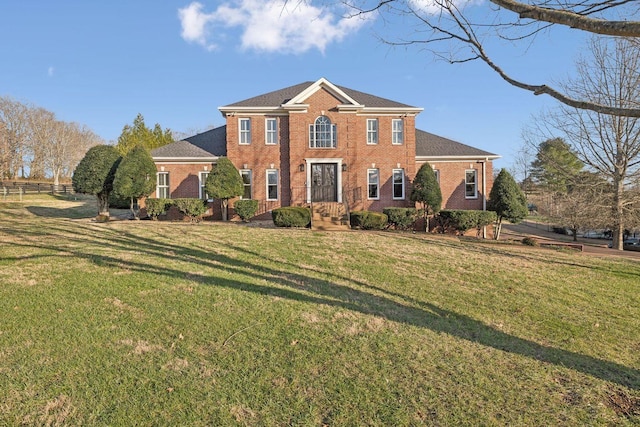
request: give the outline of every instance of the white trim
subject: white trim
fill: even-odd
[[[252,134],[252,129],[251,118],[245,117],[239,117],[238,120],[238,141],[239,145],[251,145]],[[248,130],[243,130],[242,127],[242,123],[246,121],[247,123],[248,121]],[[248,133],[248,142],[243,142],[243,135],[247,135]]]
[[[152,157],[152,158],[156,164],[166,164],[168,165],[177,163],[182,164],[203,164],[208,165],[215,164],[220,157],[202,158],[176,158],[156,157]]]
[[[358,103],[352,98],[350,97],[343,91],[323,77],[318,80],[302,91],[297,95],[284,104],[281,104],[284,108],[301,104],[312,95],[323,88],[344,102],[337,107],[342,108],[357,109],[365,107]]]
[[[206,195],[206,190],[205,192],[204,186],[206,183],[206,178],[204,182],[203,181],[203,177],[202,179],[203,174],[209,175],[210,171],[200,171],[198,172],[199,186],[199,197],[200,199],[204,199]],[[211,201],[213,199],[207,198],[208,201]]]
[[[265,196],[265,200],[268,201],[276,201],[280,199],[280,176],[279,171],[280,170],[271,168],[272,169],[266,169],[265,174],[265,189],[266,191]],[[268,176],[269,178],[269,172],[275,172],[276,174],[276,188],[277,196],[275,199],[269,198],[269,185],[270,187]]]
[[[276,145],[279,143],[278,126],[278,122],[277,118],[271,117],[265,117],[265,145]],[[275,121],[275,142],[269,142],[269,135],[270,129],[269,131],[268,122],[270,121]]]
[[[485,161],[498,159],[502,157],[498,155],[489,155],[485,156],[416,156],[415,158],[417,163],[420,162],[424,163],[427,162],[454,162],[463,160],[466,161]]]
[[[253,174],[251,169],[240,169],[239,172],[242,179],[242,173],[244,172],[248,172],[249,176],[249,178],[250,200],[253,196]],[[244,191],[245,187],[244,178],[243,180],[243,193],[240,197],[240,199],[244,199]]]
[[[464,184],[465,182],[465,199],[477,199],[478,197],[478,173],[477,169],[465,169]],[[474,184],[475,192],[474,196],[468,196],[467,193],[467,188],[466,188],[468,184],[467,179],[467,173],[470,172],[474,172],[475,180]]]
[[[380,200],[380,195],[381,191],[380,186],[380,169],[378,168],[371,168],[367,169],[367,185],[366,189],[367,193],[367,200]],[[377,173],[377,196],[375,197],[370,197],[369,194],[369,190],[370,182],[369,180],[370,176],[370,172],[371,172],[374,171]]]
[[[336,167],[337,171],[336,174],[337,196],[337,202],[342,203],[343,199],[342,188],[342,170],[343,158],[304,158],[305,164],[306,180],[305,184],[306,188],[306,203],[311,203],[311,165],[317,163],[326,163],[330,164],[333,163],[337,165]]]
[[[170,198],[170,175],[169,171],[158,171],[156,174],[156,198],[161,198],[160,195],[160,189],[161,187],[159,178],[160,175],[166,175],[166,184],[161,186],[163,187],[162,188],[166,188],[167,190],[167,197],[165,198]]]
[[[367,118],[366,121],[366,144],[371,146],[380,144],[379,143],[379,122],[378,118]],[[369,123],[371,122],[375,122],[375,142],[370,142],[369,140],[369,136],[370,132],[374,133],[369,129]]]
[[[404,145],[405,143],[405,131],[404,120],[402,119],[394,118],[396,119],[392,119],[391,134],[391,141],[392,145]],[[401,123],[401,128],[400,132],[396,132],[395,125],[395,123]],[[395,142],[395,136],[398,135],[399,133],[402,137],[400,142]]]
[[[406,178],[405,170],[401,168],[396,168],[392,170],[392,199],[395,200],[405,200],[406,196],[405,194]],[[402,175],[402,197],[399,198],[395,196],[395,183],[394,176],[396,172],[400,172]]]

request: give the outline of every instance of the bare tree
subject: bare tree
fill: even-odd
[[[0,121],[3,131],[0,135],[3,139],[0,145],[0,159],[2,163],[0,166],[1,178],[17,178],[21,173],[24,174],[24,158],[29,135],[28,116],[28,108],[24,105],[9,98],[0,97]]]
[[[41,179],[45,178],[46,174],[47,149],[52,140],[55,129],[56,119],[54,113],[42,108],[31,108],[28,112],[29,127],[30,133],[29,141],[27,146],[30,158],[29,165],[29,179]]]
[[[410,28],[415,24],[413,33],[402,39],[394,40],[382,37],[385,43],[398,46],[421,46],[439,58],[451,63],[461,63],[478,60],[483,62],[509,84],[537,95],[546,94],[570,107],[620,116],[640,117],[640,107],[638,103],[622,106],[574,96],[550,85],[523,81],[515,77],[496,62],[493,55],[488,49],[487,39],[497,38],[516,43],[531,43],[535,35],[559,25],[577,32],[623,37],[640,37],[640,2],[633,0],[488,0],[493,6],[469,0],[342,0],[351,10],[351,16],[380,14],[392,24],[395,18],[401,19],[404,28]],[[476,8],[483,7],[487,14],[483,15]]]
[[[640,185],[640,118],[604,114],[563,105],[547,116],[546,124],[556,131],[561,133],[587,168],[596,173],[611,185],[611,194],[610,215],[613,234],[613,248],[622,249],[623,232],[626,226],[625,219],[633,217],[639,202],[637,191]],[[577,77],[563,84],[563,89],[572,96],[591,100],[595,103],[611,105],[613,107],[623,109],[638,105],[640,98],[640,46],[637,40],[620,38],[615,40],[598,38],[591,41],[591,58],[581,59],[577,64]]]

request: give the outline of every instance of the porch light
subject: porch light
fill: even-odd
[[[302,162],[299,166],[299,170],[300,172],[304,172],[305,170],[305,164],[303,163]]]
[[[342,171],[345,172],[347,171],[347,165],[348,164],[344,163],[342,165]]]

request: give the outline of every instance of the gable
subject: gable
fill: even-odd
[[[340,111],[373,112],[383,112],[417,114],[423,109],[376,96],[333,84],[323,77],[315,82],[305,82],[227,105],[219,107],[222,115],[244,112],[249,113],[286,113],[290,111],[306,111],[308,107],[308,99],[319,91],[324,90],[331,94],[338,102],[337,106]]]

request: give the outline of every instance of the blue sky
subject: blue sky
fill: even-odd
[[[377,36],[388,38],[408,36],[415,30],[408,26],[391,24],[376,16],[361,21],[341,21],[339,10],[319,9],[321,3],[315,0],[282,6],[282,0],[164,1],[149,0],[97,2],[83,0],[4,2],[0,9],[0,94],[53,111],[62,120],[83,123],[107,141],[115,141],[124,127],[141,112],[149,126],[157,123],[176,132],[189,133],[224,124],[217,107],[298,83],[324,77],[336,84],[424,108],[417,120],[417,127],[503,156],[494,166],[509,167],[522,142],[521,132],[543,108],[553,107],[554,101],[546,97],[538,97],[508,85],[482,63],[446,64],[419,47],[395,48],[381,42]],[[534,42],[517,47],[493,39],[487,46],[501,65],[514,76],[530,83],[548,83],[566,78],[585,41],[562,29],[539,35]],[[468,10],[477,17],[492,12],[483,0],[475,0]]]

